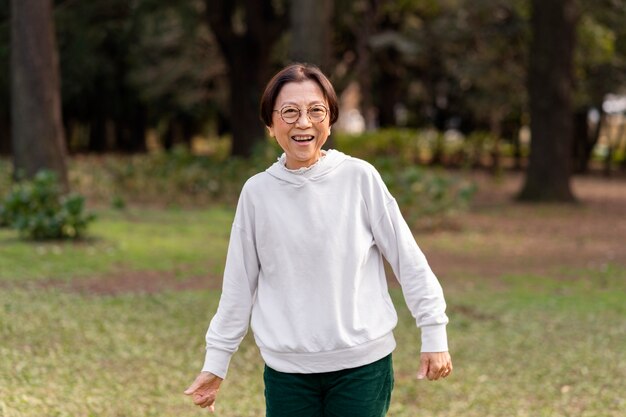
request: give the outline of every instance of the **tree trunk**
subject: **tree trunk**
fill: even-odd
[[[400,60],[399,53],[394,48],[387,48],[381,51],[376,54],[377,60],[377,65],[380,71],[380,75],[376,84],[377,102],[379,126],[384,127],[392,127],[397,126],[398,122],[396,119],[396,106],[401,102],[402,92],[402,78],[400,74],[401,66],[397,64]]]
[[[490,151],[491,160],[490,173],[495,176],[501,174],[501,154],[500,143],[502,135],[502,118],[503,120],[502,112],[497,110],[492,110],[489,121],[490,129],[490,135],[493,142]]]
[[[11,155],[12,151],[10,126],[9,117],[5,117],[5,114],[0,114],[0,155]]]
[[[60,85],[58,55],[56,44],[51,0],[11,0],[11,72],[12,136],[15,176],[33,177],[41,168],[55,171],[63,188],[68,189],[65,140],[61,114]]]
[[[528,74],[531,122],[531,149],[525,184],[518,198],[527,201],[555,201],[570,202],[575,200],[570,187],[571,167],[571,146],[573,133],[572,116],[573,56],[575,40],[576,16],[574,0],[532,0],[533,7],[531,21],[533,37],[530,47],[530,57]]]
[[[115,134],[116,142],[116,149],[120,150],[127,153],[143,153],[147,151],[146,142],[146,136],[147,126],[145,109],[139,103],[134,103],[126,116],[116,119],[116,130]]]
[[[360,105],[362,114],[365,120],[366,130],[375,130],[378,126],[378,119],[372,94],[372,53],[369,44],[372,35],[375,29],[375,24],[377,9],[377,2],[373,0],[361,2],[361,19],[362,24],[356,30],[356,43],[357,61],[355,70],[357,79],[360,87],[361,99]]]
[[[514,163],[513,170],[518,171],[522,170],[522,150],[521,145],[520,134],[518,131],[513,138],[513,151]]]
[[[247,53],[234,53],[228,61],[231,63],[230,76],[230,114],[232,133],[232,142],[231,155],[247,157],[251,155],[256,145],[265,138],[265,130],[259,116],[259,107],[264,81],[269,81],[269,51],[263,52],[261,47],[257,48],[251,47],[249,41],[240,43],[247,45],[243,47],[252,49]],[[257,72],[249,70],[254,67]]]
[[[92,113],[89,125],[89,134],[88,151],[101,154],[109,150],[107,146],[106,127],[106,122],[104,114],[99,111]]]
[[[223,54],[229,70],[230,102],[229,109],[230,123],[232,127],[232,155],[246,157],[250,156],[255,145],[263,140],[266,132],[259,118],[259,104],[264,84],[270,79],[270,54],[274,45],[287,26],[287,15],[278,15],[271,0],[205,0],[208,21]]]
[[[588,113],[589,109],[586,107],[578,110],[574,113],[574,120],[573,122],[574,128],[572,148],[573,152],[573,168],[575,173],[587,173],[589,168],[589,164],[592,154],[593,149],[597,143],[604,116],[603,112],[600,113],[600,117],[598,122],[592,131],[591,130],[588,121]]]
[[[290,17],[291,39],[289,56],[291,60],[297,62],[304,62],[316,65],[326,73],[330,71],[330,62],[332,47],[332,41],[331,36],[332,32],[331,21],[333,4],[332,0],[293,0],[291,3]]]

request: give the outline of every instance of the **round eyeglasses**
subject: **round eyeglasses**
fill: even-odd
[[[278,110],[273,111],[278,112],[281,118],[284,122],[288,124],[292,124],[296,122],[301,116],[301,112],[300,108],[293,106],[286,106]],[[324,121],[328,113],[328,109],[323,105],[319,104],[315,104],[307,109],[307,116],[310,121],[314,123],[320,123]]]

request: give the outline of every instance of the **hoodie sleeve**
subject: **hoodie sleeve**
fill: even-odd
[[[368,205],[372,222],[372,230],[375,242],[391,266],[397,279],[401,285],[406,303],[421,330],[422,345],[421,352],[439,352],[448,351],[446,328],[448,318],[445,313],[446,305],[441,287],[436,277],[429,266],[423,253],[418,246],[412,233],[402,215],[396,201],[391,195],[377,172],[375,172],[369,185],[368,197]]]
[[[226,376],[231,357],[238,348],[248,329],[253,301],[256,294],[259,270],[259,264],[254,237],[248,231],[252,221],[252,209],[246,205],[246,199],[242,191],[231,233],[224,273],[222,293],[217,311],[210,324],[206,336],[206,351],[205,360],[202,371],[208,371],[222,378]]]

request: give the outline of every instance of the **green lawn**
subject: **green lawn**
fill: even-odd
[[[49,278],[72,281],[119,273],[123,271],[178,270],[207,275],[207,282],[221,270],[233,211],[214,209],[202,211],[156,211],[102,212],[87,241],[77,244],[33,244],[17,241],[10,231],[0,230],[0,417],[70,416],[74,417],[171,416],[206,416],[206,410],[196,409],[182,392],[193,379],[203,362],[203,334],[220,298],[218,290],[175,291],[166,289],[152,294],[103,295],[74,292],[37,284]],[[420,337],[397,289],[391,290],[400,315],[397,331],[398,348],[394,354],[396,381],[390,417],[585,416],[626,416],[626,401],[621,383],[626,379],[626,268],[613,264],[602,271],[570,270],[568,279],[523,274],[503,276],[497,281],[442,280],[447,297],[451,322],[448,331],[456,371],[444,382],[416,381]],[[263,416],[262,362],[249,335],[235,357],[217,402],[217,417]]]
[[[186,274],[221,273],[233,216],[232,210],[223,207],[204,211],[160,210],[131,210],[119,212],[109,210],[100,212],[97,221],[90,227],[88,236],[81,242],[55,242],[33,243],[18,240],[15,231],[0,228],[0,281],[18,280],[68,279],[113,273],[126,270],[147,270],[168,271],[182,268]]]

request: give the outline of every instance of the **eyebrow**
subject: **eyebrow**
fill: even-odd
[[[323,101],[315,100],[315,101],[310,102],[306,105],[308,106],[311,106],[317,104],[324,104],[324,102]],[[287,105],[290,105],[298,107],[298,104],[294,102],[285,102],[283,103],[282,103],[281,107],[283,107]]]

